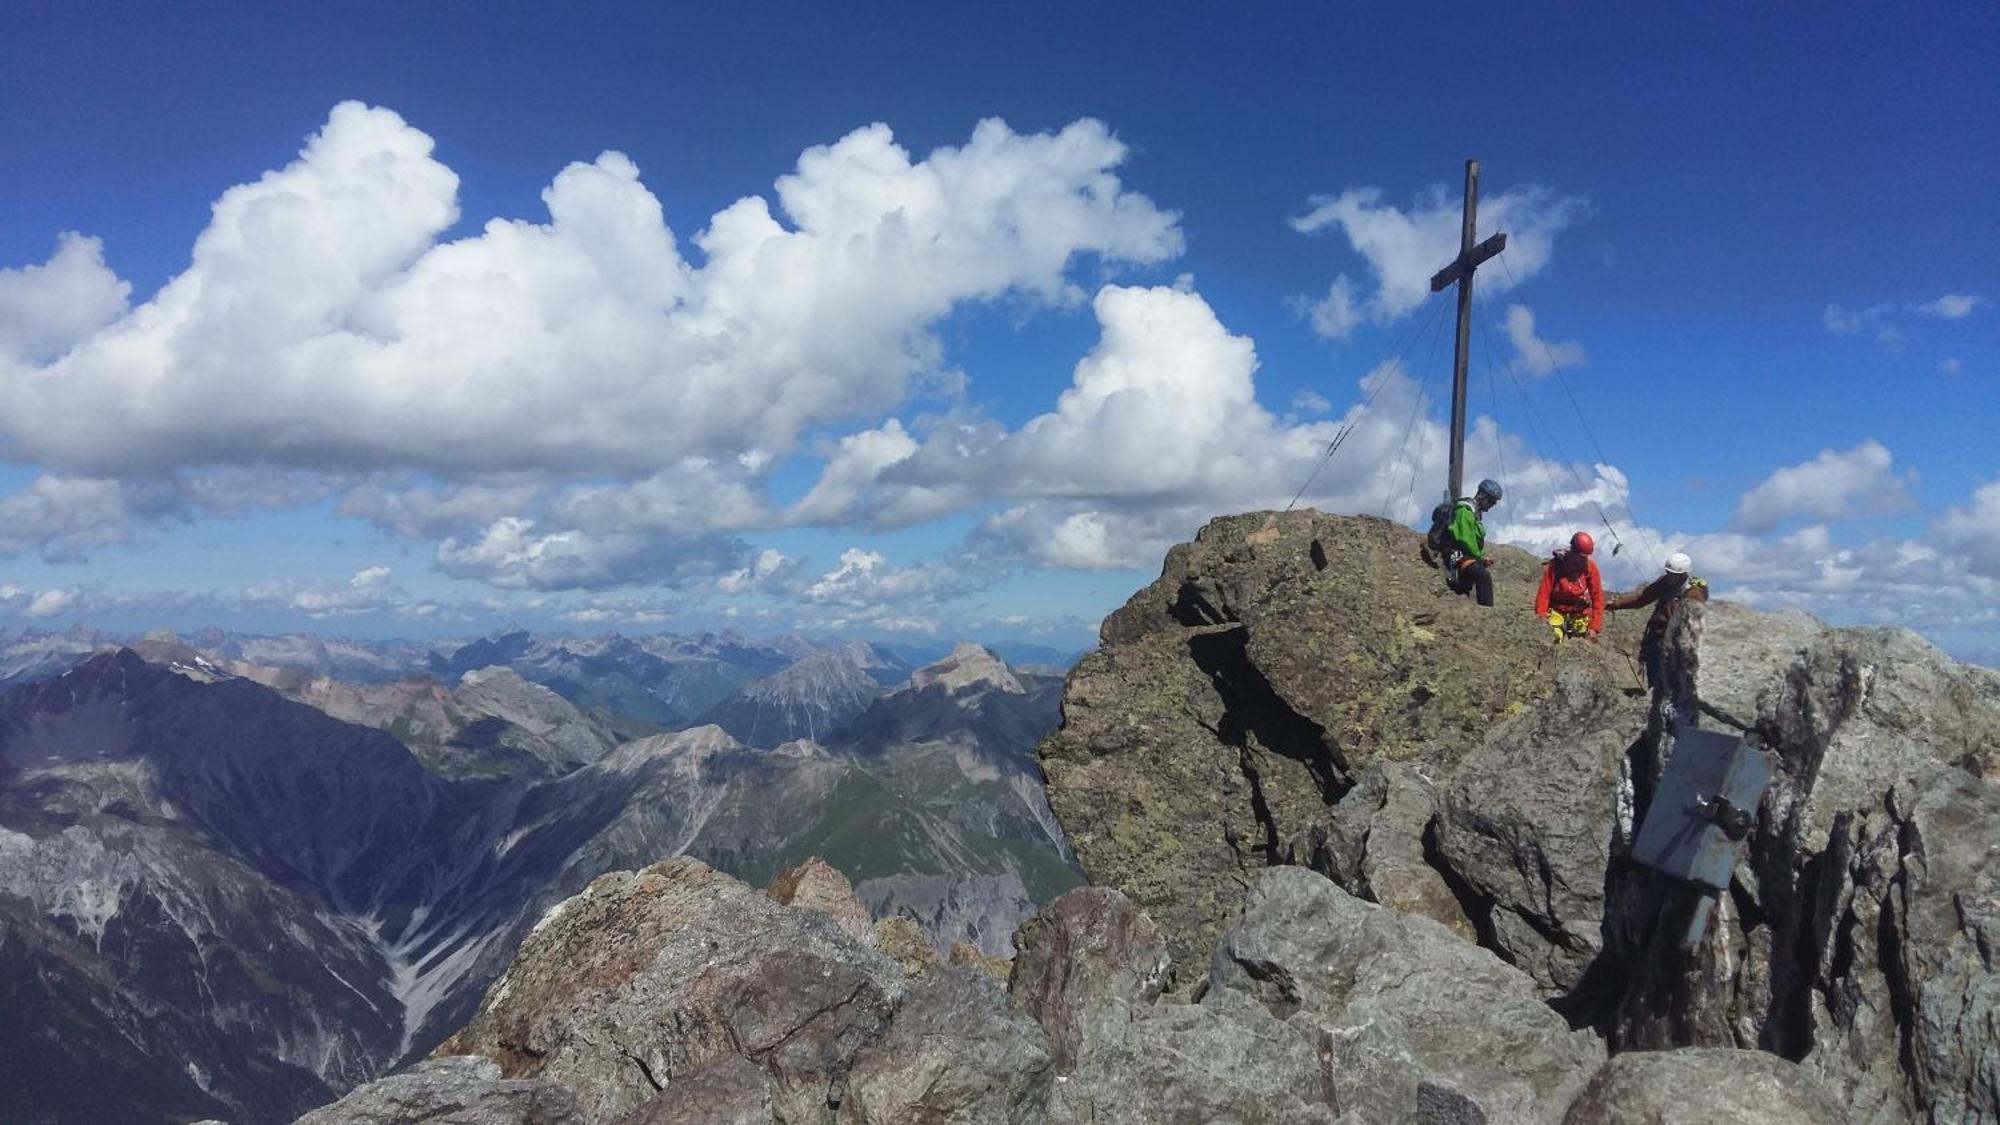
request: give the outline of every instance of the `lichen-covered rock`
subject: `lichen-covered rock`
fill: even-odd
[[[1637,621],[1615,619],[1601,644],[1554,645],[1530,613],[1540,562],[1513,548],[1495,548],[1496,608],[1482,608],[1443,589],[1438,573],[1418,560],[1419,534],[1390,521],[1297,511],[1220,517],[1168,554],[1161,576],[1104,621],[1101,646],[1073,669],[1064,698],[1064,725],[1039,746],[1053,808],[1092,883],[1121,888],[1162,927],[1175,960],[1197,966],[1242,904],[1248,872],[1279,863],[1309,863],[1335,873],[1322,848],[1338,819],[1332,811],[1370,762],[1414,762],[1440,784],[1501,719],[1536,707],[1554,692],[1554,668],[1577,666],[1607,685],[1631,682],[1625,655],[1636,642]],[[1384,885],[1430,913],[1448,913],[1435,885],[1385,870]]]
[[[944,968],[929,974],[907,994],[887,1034],[855,1057],[842,1110],[866,1125],[922,1125],[946,1121],[968,1125],[1038,1125],[1043,1121],[1054,1071],[1041,1029],[1032,1021],[1009,1010],[1003,987],[988,975],[964,968]]]
[[[1427,918],[1409,916],[1357,899],[1311,870],[1292,866],[1265,872],[1251,889],[1247,911],[1227,931],[1210,964],[1210,988],[1241,992],[1328,1049],[1333,1098],[1340,1109],[1367,1121],[1410,1120],[1426,1105],[1491,1121],[1555,1121],[1603,1058],[1602,1045],[1587,1031],[1574,1031],[1540,999],[1530,978]]]
[[[969,969],[980,973],[1003,985],[1010,979],[1012,970],[1012,959],[984,952],[977,946],[965,941],[953,942],[945,959],[946,963],[954,967]]]
[[[1113,999],[1144,1005],[1162,994],[1170,962],[1159,929],[1122,893],[1107,888],[1087,887],[1066,892],[1025,922],[1015,937],[1017,950],[1008,987],[1010,998],[1044,1028],[1058,1072],[1066,1073],[1080,1054],[1085,1010]]]
[[[830,916],[850,934],[863,942],[872,942],[874,935],[873,919],[856,894],[853,885],[844,875],[816,855],[777,874],[766,891],[770,898],[781,905],[817,910]]]
[[[1727,1122],[1731,1125],[1836,1125],[1847,1120],[1845,1109],[1802,1068],[1772,1054],[1755,1051],[1698,1048],[1656,1052],[1630,1052],[1605,1062],[1569,1109],[1564,1125],[1665,1125]]]
[[[504,1078],[500,1066],[486,1058],[456,1056],[430,1059],[408,1070],[358,1087],[340,1100],[302,1116],[296,1125],[406,1125],[413,1122],[434,1122],[440,1125],[584,1125],[589,1120],[579,1109],[574,1093],[561,1083],[537,1078]]]
[[[608,1120],[633,1110],[678,1078],[741,1054],[772,1075],[781,1117],[789,1101],[824,1105],[828,1088],[839,1084],[854,1053],[884,1032],[905,984],[899,968],[819,911],[788,908],[692,859],[676,858],[637,871],[605,875],[545,916],[487,996],[477,1016],[439,1050],[484,1055],[499,1062],[509,1077],[545,1076],[571,1085],[592,1120]]]
[[[872,937],[875,948],[896,963],[908,977],[914,979],[924,975],[941,964],[940,958],[921,928],[914,920],[902,915],[882,918],[874,924]]]

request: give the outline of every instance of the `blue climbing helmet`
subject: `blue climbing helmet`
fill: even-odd
[[[1476,495],[1488,497],[1493,503],[1497,503],[1501,500],[1503,493],[1501,485],[1490,477],[1482,480],[1477,487]]]

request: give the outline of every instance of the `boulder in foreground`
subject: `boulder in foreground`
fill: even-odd
[[[902,972],[893,962],[855,938],[832,916],[817,910],[789,908],[693,859],[675,858],[638,871],[605,875],[542,919],[470,1024],[439,1047],[442,1054],[480,1054],[499,1062],[508,1077],[544,1077],[570,1085],[590,1120],[609,1120],[633,1110],[676,1080],[738,1055],[747,1056],[773,1078],[778,1108],[824,1104],[829,1084],[840,1082],[854,1053],[881,1036],[906,987]]]
[[[1564,1125],[1654,1125],[1666,1122],[1728,1122],[1732,1125],[1836,1125],[1847,1120],[1846,1111],[1803,1069],[1774,1055],[1757,1051],[1696,1048],[1670,1051],[1625,1053],[1609,1061],[1595,1074],[1564,1120]]]

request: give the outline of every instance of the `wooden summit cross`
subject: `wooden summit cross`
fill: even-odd
[[[1479,163],[1469,158],[1466,163],[1464,204],[1460,252],[1457,258],[1434,275],[1430,282],[1430,290],[1435,293],[1454,283],[1459,285],[1452,409],[1452,428],[1447,492],[1444,498],[1448,504],[1463,495],[1463,451],[1466,420],[1466,385],[1473,275],[1478,266],[1502,252],[1506,248],[1507,234],[1499,233],[1475,245],[1475,233]]]

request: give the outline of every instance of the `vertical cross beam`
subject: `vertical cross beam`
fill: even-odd
[[[1477,195],[1479,168],[1478,160],[1468,159],[1466,163],[1464,204],[1460,252],[1457,258],[1432,277],[1429,289],[1435,293],[1454,283],[1459,285],[1455,350],[1449,476],[1445,498],[1447,502],[1463,496],[1463,453],[1467,403],[1466,388],[1473,275],[1477,266],[1505,250],[1507,235],[1500,233],[1475,246]]]

